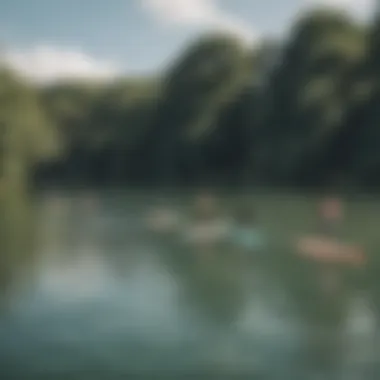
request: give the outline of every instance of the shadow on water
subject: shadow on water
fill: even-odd
[[[0,317],[0,355],[2,378],[24,378],[109,379],[129,376],[153,378],[190,376],[210,378],[218,376],[243,376],[280,379],[306,379],[318,374],[326,379],[353,376],[363,379],[378,378],[378,326],[380,315],[379,266],[377,220],[379,202],[348,202],[348,219],[343,223],[342,234],[345,239],[363,246],[368,256],[367,265],[357,270],[339,268],[340,286],[334,287],[334,277],[310,262],[295,255],[295,243],[299,236],[309,233],[315,228],[315,199],[295,197],[283,198],[270,196],[254,198],[256,217],[266,237],[267,243],[260,254],[242,251],[227,243],[206,249],[186,244],[174,233],[157,236],[146,229],[144,217],[147,205],[158,203],[148,197],[83,191],[74,193],[52,193],[41,196],[34,202],[17,202],[17,207],[3,204],[1,235],[1,270],[2,313]],[[178,198],[175,204],[161,200],[160,205],[170,206],[187,217],[191,202]],[[226,212],[233,209],[232,199],[222,201]]]

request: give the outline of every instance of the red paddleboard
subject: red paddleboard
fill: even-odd
[[[299,239],[297,246],[297,250],[300,255],[313,259],[320,262],[339,263],[345,263],[355,265],[362,265],[365,261],[365,255],[362,249],[356,246],[345,244],[335,240],[314,236],[307,236]]]

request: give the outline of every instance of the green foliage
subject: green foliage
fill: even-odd
[[[14,183],[16,187],[18,182],[23,182],[28,174],[28,170],[32,169],[33,165],[44,159],[50,158],[56,151],[57,147],[57,141],[54,135],[54,129],[51,122],[46,115],[36,90],[28,86],[22,82],[10,71],[4,69],[0,71],[0,122],[2,135],[1,146],[1,177],[5,183]]]
[[[33,89],[5,70],[0,74],[2,171],[15,178],[17,172],[31,173],[32,164],[45,160],[44,168],[52,166],[43,179],[63,178],[67,181],[93,181],[97,183],[145,181],[170,184],[193,183],[203,181],[241,184],[248,182],[290,185],[318,185],[333,184],[344,177],[351,184],[369,185],[380,184],[376,174],[380,166],[379,142],[380,60],[380,23],[377,19],[370,27],[355,24],[347,15],[330,11],[315,11],[304,15],[295,24],[287,40],[281,44],[268,40],[250,49],[232,37],[224,35],[210,35],[200,38],[184,50],[161,77],[122,78],[109,84],[71,82]]]

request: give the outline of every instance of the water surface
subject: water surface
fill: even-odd
[[[310,331],[317,331],[316,319],[308,321],[299,310],[310,300],[301,292],[303,285],[297,273],[296,263],[291,260],[293,239],[313,228],[315,203],[311,199],[266,197],[256,201],[260,221],[270,241],[265,253],[273,265],[264,267],[234,254],[216,256],[207,261],[194,260],[189,251],[174,242],[159,242],[146,231],[141,216],[153,199],[125,194],[67,193],[47,194],[37,201],[35,222],[39,236],[37,250],[18,254],[18,260],[8,260],[6,286],[3,291],[0,325],[0,356],[2,379],[24,378],[106,379],[148,376],[146,378],[193,376],[197,378],[221,375],[233,377],[237,375],[256,376],[282,379],[307,378],[313,374],[304,359]],[[344,352],[338,366],[340,373],[361,374],[363,379],[376,378],[378,346],[376,340],[376,313],[369,306],[376,291],[376,282],[368,271],[353,278],[350,294],[350,306],[344,321]],[[374,200],[349,203],[350,218],[344,227],[347,238],[365,245],[371,253],[377,246],[377,204]]]

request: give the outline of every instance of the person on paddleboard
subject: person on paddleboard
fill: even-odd
[[[365,260],[365,256],[360,247],[350,244],[346,244],[341,238],[341,229],[344,217],[344,211],[341,199],[337,197],[328,197],[321,202],[318,208],[318,223],[316,233],[302,238],[298,241],[298,252],[302,255],[317,262],[333,265],[334,264],[345,264],[353,266],[359,266],[364,264]]]
[[[221,212],[217,198],[210,192],[202,192],[195,197],[192,212],[184,231],[184,239],[186,243],[196,248],[196,247],[203,250],[213,249],[219,247],[227,241],[230,228],[230,221]]]
[[[232,243],[235,248],[245,253],[256,253],[260,252],[263,248],[264,244],[264,238],[263,234],[261,230],[257,224],[256,214],[252,206],[248,204],[244,203],[239,206],[235,214],[234,221],[230,234]]]

